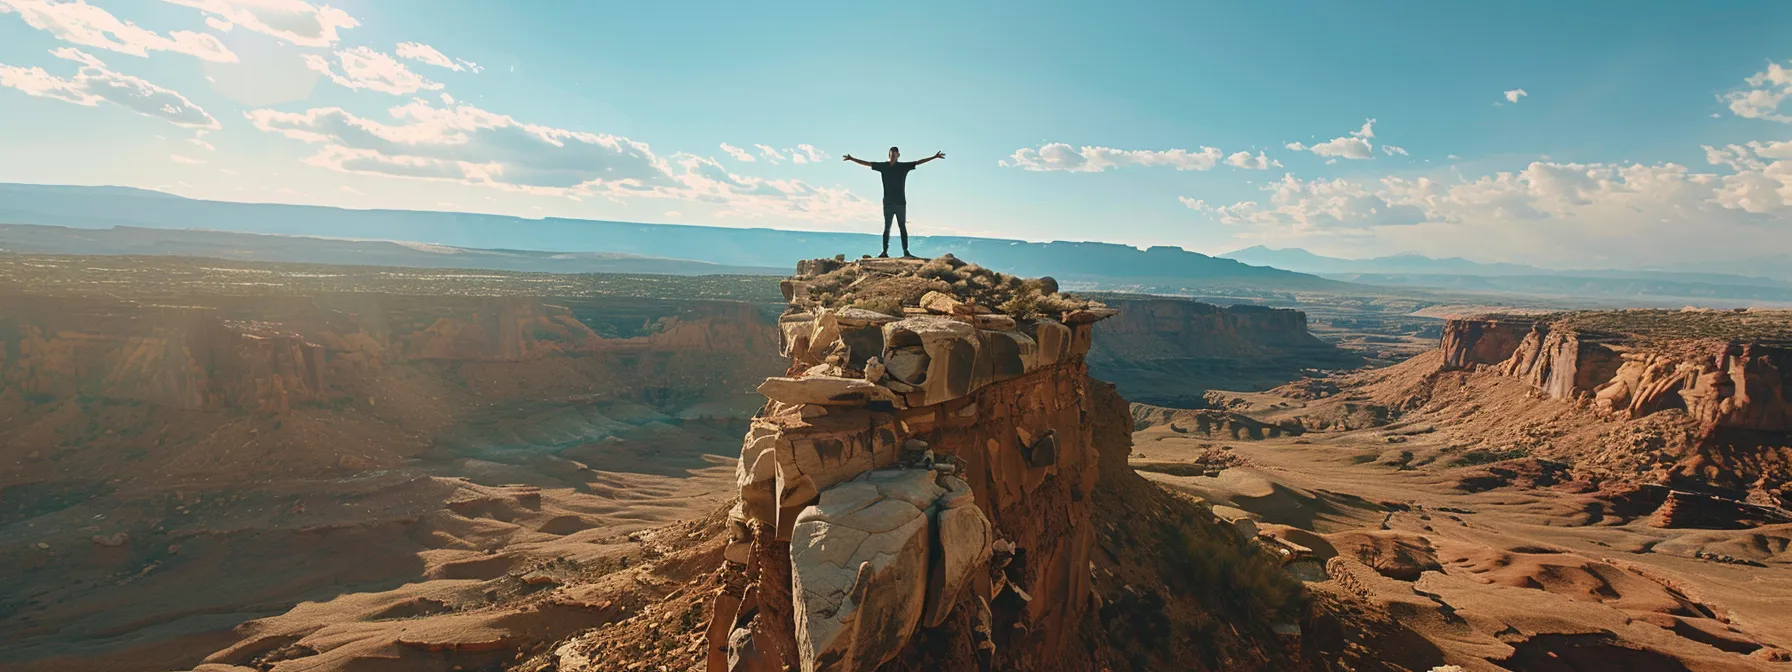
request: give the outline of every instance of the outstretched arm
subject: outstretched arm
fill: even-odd
[[[853,162],[863,166],[870,167],[873,163],[860,159],[856,158],[849,154],[843,155],[843,160]]]
[[[936,152],[936,154],[921,160],[914,162],[916,166],[938,159],[946,158],[943,152]]]

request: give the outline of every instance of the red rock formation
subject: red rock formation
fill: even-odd
[[[709,670],[870,670],[897,657],[961,670],[979,655],[999,669],[1072,669],[1090,653],[1078,649],[1077,633],[1093,602],[1089,569],[1095,534],[1090,496],[1098,474],[1085,356],[1094,322],[1113,313],[1101,308],[1065,312],[1063,320],[979,314],[938,297],[921,301],[944,315],[914,307],[907,318],[804,304],[783,319],[785,349],[802,375],[768,380],[760,390],[772,399],[748,434],[738,472],[742,501],[731,516],[734,534],[724,571],[742,578],[717,599],[711,628]],[[912,276],[920,262],[861,262],[863,275]],[[911,638],[921,626],[933,628],[927,651],[910,650]],[[816,262],[800,268],[829,273],[839,265]]]
[[[114,299],[23,296],[0,296],[0,392],[9,388],[35,399],[82,397],[133,401],[186,410],[236,409],[279,414],[298,404],[358,395],[371,376],[392,365],[427,362],[512,363],[564,357],[618,382],[618,390],[657,387],[743,391],[776,361],[768,352],[777,335],[772,323],[745,303],[657,301],[623,298],[579,299],[555,306],[532,297],[410,297],[379,295],[330,295],[315,297],[189,297],[183,306],[162,306]],[[619,334],[605,338],[580,319],[579,313]]]
[[[1201,408],[1202,396],[1208,388],[1236,390],[1267,389],[1301,376],[1304,369],[1354,368],[1361,359],[1309,334],[1303,311],[1245,305],[1225,307],[1183,299],[1115,299],[1111,305],[1122,312],[1097,324],[1088,361],[1096,377],[1113,381],[1130,400],[1176,407]]]
[[[1297,310],[1245,305],[1226,307],[1182,299],[1117,299],[1108,304],[1121,312],[1113,318],[1102,322],[1096,328],[1097,344],[1091,353],[1091,360],[1184,357],[1240,358],[1264,357],[1285,349],[1326,348],[1327,344],[1308,333],[1305,313]]]
[[[1706,428],[1778,432],[1792,431],[1792,408],[1787,391],[1792,385],[1792,348],[1778,343],[1744,343],[1692,338],[1644,340],[1610,333],[1591,333],[1563,323],[1460,319],[1447,323],[1441,346],[1445,369],[1489,365],[1501,374],[1524,379],[1545,396],[1557,399],[1591,398],[1599,409],[1634,419],[1672,409],[1683,410]]]
[[[1518,319],[1452,319],[1446,323],[1440,347],[1445,367],[1455,369],[1467,369],[1477,365],[1489,365],[1501,363],[1510,358],[1535,325],[1533,321]]]

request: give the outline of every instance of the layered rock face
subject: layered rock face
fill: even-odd
[[[1115,382],[1125,397],[1137,401],[1184,408],[1200,407],[1201,390],[1208,387],[1237,390],[1266,389],[1299,377],[1303,369],[1352,367],[1360,363],[1360,359],[1314,337],[1307,329],[1306,314],[1297,310],[1244,305],[1225,307],[1183,299],[1111,299],[1107,302],[1120,313],[1096,326],[1096,340],[1087,361],[1098,377]]]
[[[1635,419],[1665,410],[1680,409],[1707,428],[1778,432],[1792,431],[1792,407],[1786,392],[1792,385],[1792,347],[1785,343],[1701,338],[1641,338],[1637,335],[1588,329],[1570,320],[1524,320],[1454,319],[1446,325],[1442,345],[1445,367],[1459,369],[1484,365],[1506,375],[1524,379],[1545,396],[1558,399],[1588,398],[1601,410]]]
[[[555,306],[533,297],[407,297],[368,293],[307,297],[185,297],[179,307],[110,299],[30,296],[0,296],[0,388],[38,399],[82,397],[130,401],[183,410],[233,409],[279,414],[300,403],[321,402],[352,395],[384,368],[397,364],[530,362],[552,358],[580,359],[597,364],[617,380],[664,386],[745,385],[777,337],[775,326],[750,305],[732,302],[678,302],[620,298],[578,299]]]
[[[785,288],[793,307],[781,318],[782,352],[791,359],[790,376],[769,378],[759,389],[770,400],[751,426],[739,465],[740,502],[733,511],[724,582],[709,631],[709,670],[869,671],[894,659],[949,668],[1058,669],[1091,602],[1089,565],[1094,542],[1090,497],[1098,475],[1086,365],[1095,323],[1115,312],[1099,304],[1073,303],[1052,291],[1036,304],[1038,289],[964,265],[941,270],[918,261],[872,260],[854,262],[806,261]],[[1006,306],[1050,305],[1064,310],[1003,315],[977,301],[990,284],[1015,286],[1021,299]],[[933,628],[924,652],[913,644],[921,628]],[[852,303],[880,306],[884,312],[852,307]],[[812,288],[831,288],[820,298]]]

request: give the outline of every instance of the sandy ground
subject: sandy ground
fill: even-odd
[[[329,478],[272,478],[250,482],[219,480],[182,486],[141,481],[55,512],[0,527],[0,540],[10,564],[0,619],[0,670],[186,670],[204,662],[264,669],[474,669],[518,656],[617,617],[615,597],[583,599],[604,591],[562,594],[559,585],[598,580],[657,554],[651,530],[677,521],[700,520],[729,503],[744,414],[730,407],[734,420],[710,420],[719,409],[699,408],[687,419],[629,403],[503,409],[465,419],[423,453]]]
[[[1455,664],[1469,670],[1723,670],[1792,669],[1792,664],[1772,661],[1792,646],[1792,553],[1792,525],[1736,530],[1661,529],[1649,525],[1648,510],[1628,511],[1603,494],[1570,484],[1540,485],[1520,477],[1484,490],[1487,465],[1457,464],[1465,446],[1485,442],[1487,428],[1516,424],[1526,409],[1533,416],[1561,415],[1548,401],[1518,396],[1488,419],[1464,421],[1454,415],[1463,409],[1409,415],[1389,426],[1257,439],[1203,433],[1169,422],[1136,431],[1133,464],[1154,481],[1204,497],[1220,514],[1255,520],[1260,530],[1313,550],[1314,562],[1304,567],[1312,589],[1348,592],[1378,605],[1437,650],[1415,656],[1416,664]],[[1246,394],[1239,407],[1261,417],[1288,419],[1316,409],[1304,401]],[[1166,464],[1212,462],[1217,451],[1235,466],[1180,475]],[[1701,551],[1733,559],[1723,563],[1696,557]],[[1504,391],[1505,381],[1470,383]],[[1322,566],[1333,555],[1355,561]]]

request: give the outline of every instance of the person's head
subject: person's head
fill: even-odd
[[[895,162],[899,160],[900,153],[898,147],[892,147],[889,150],[889,154],[888,154],[890,162]]]

